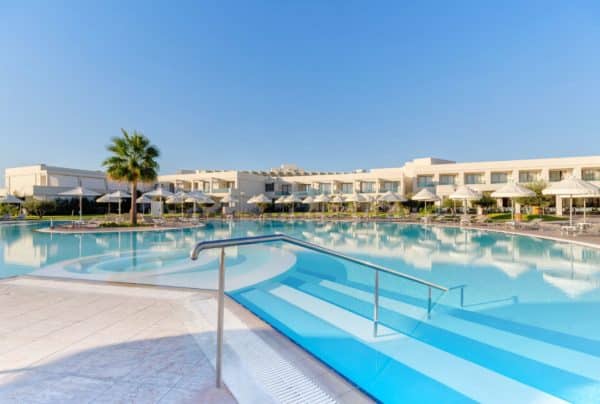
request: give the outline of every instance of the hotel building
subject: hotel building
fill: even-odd
[[[217,197],[232,193],[242,202],[259,193],[275,198],[281,195],[295,193],[301,196],[320,194],[350,194],[355,192],[370,195],[378,195],[389,190],[407,197],[424,188],[428,188],[444,200],[460,185],[466,185],[484,193],[490,193],[511,182],[526,184],[542,180],[547,183],[556,182],[572,175],[600,186],[600,156],[574,157],[458,163],[453,161],[434,158],[419,158],[406,163],[402,167],[361,170],[349,172],[310,172],[288,165],[266,171],[215,171],[209,170],[181,171],[175,174],[159,176],[159,183],[173,191],[181,189],[186,191],[200,190]],[[556,197],[554,202],[559,215],[562,211],[563,203],[562,198]],[[498,199],[498,206],[508,206],[508,201]]]
[[[32,196],[39,199],[53,199],[59,197],[59,194],[79,186],[92,190],[101,194],[118,190],[128,190],[128,184],[111,180],[107,178],[106,174],[102,171],[85,170],[52,166],[44,164],[10,168],[5,169],[5,188],[0,190],[0,194],[11,194],[21,197]],[[141,190],[152,188],[147,186]]]
[[[453,161],[434,158],[423,158],[415,159],[397,168],[384,168],[343,172],[320,172],[306,171],[293,165],[287,165],[264,171],[218,170],[181,170],[173,174],[160,175],[157,183],[173,192],[179,190],[190,191],[201,190],[217,199],[231,193],[244,209],[248,208],[246,201],[253,196],[262,193],[273,198],[294,193],[303,196],[321,194],[342,194],[361,193],[374,196],[391,190],[407,197],[426,187],[445,200],[457,187],[463,184],[485,193],[490,193],[511,182],[526,184],[538,181],[555,182],[572,175],[600,186],[600,156],[458,163]],[[55,197],[60,192],[79,185],[101,192],[122,189],[128,185],[109,181],[103,172],[68,169],[43,165],[6,169],[6,192],[20,196]],[[557,197],[555,203],[557,214],[561,214],[563,205],[561,198]],[[508,201],[498,200],[498,206],[507,206]]]

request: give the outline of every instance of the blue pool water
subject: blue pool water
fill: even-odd
[[[373,324],[373,270],[293,246],[276,244],[231,249],[226,253],[228,294],[375,398],[384,402],[549,402],[553,401],[592,402],[600,401],[600,250],[542,239],[471,230],[385,223],[250,222],[212,222],[200,229],[126,234],[51,235],[34,231],[45,224],[0,226],[0,277],[29,273],[40,275],[206,288],[215,287],[217,254],[204,253],[196,263],[188,259],[189,250],[196,241],[282,232],[446,286],[465,285],[462,305],[460,288],[444,293],[433,291],[434,309],[427,319],[427,288],[387,274],[380,274],[380,321],[376,329]]]

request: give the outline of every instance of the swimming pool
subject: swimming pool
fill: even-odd
[[[373,328],[373,270],[294,246],[274,244],[227,250],[227,293],[375,398],[385,402],[515,402],[550,401],[591,402],[600,398],[600,250],[542,239],[473,230],[388,223],[362,223],[247,221],[234,223],[210,222],[203,228],[172,231],[123,234],[50,235],[33,231],[44,224],[0,226],[0,277],[28,273],[75,278],[213,288],[216,281],[217,253],[203,253],[196,263],[188,259],[189,248],[199,240],[268,234],[279,231],[449,287],[465,285],[462,306],[459,289],[434,294],[435,307],[429,320],[426,314],[427,290],[416,284],[381,273],[379,321],[377,329]]]

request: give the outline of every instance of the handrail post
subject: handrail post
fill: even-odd
[[[377,330],[377,326],[379,314],[379,271],[375,269],[374,292],[374,303],[373,314],[374,332],[374,336],[376,336]]]
[[[428,301],[427,318],[430,319],[431,317],[432,299],[432,288],[430,287],[428,287]]]
[[[222,246],[220,254],[220,260],[218,284],[218,308],[217,331],[216,369],[216,388],[222,388],[222,360],[223,340],[224,318],[224,304],[225,270],[225,248]]]
[[[460,306],[463,307],[464,307],[464,284],[461,288],[460,301]]]

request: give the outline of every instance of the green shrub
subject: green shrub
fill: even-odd
[[[29,214],[37,216],[41,219],[45,215],[49,212],[56,210],[56,203],[51,200],[39,200],[32,197],[28,197],[24,202],[23,207],[27,212]]]

